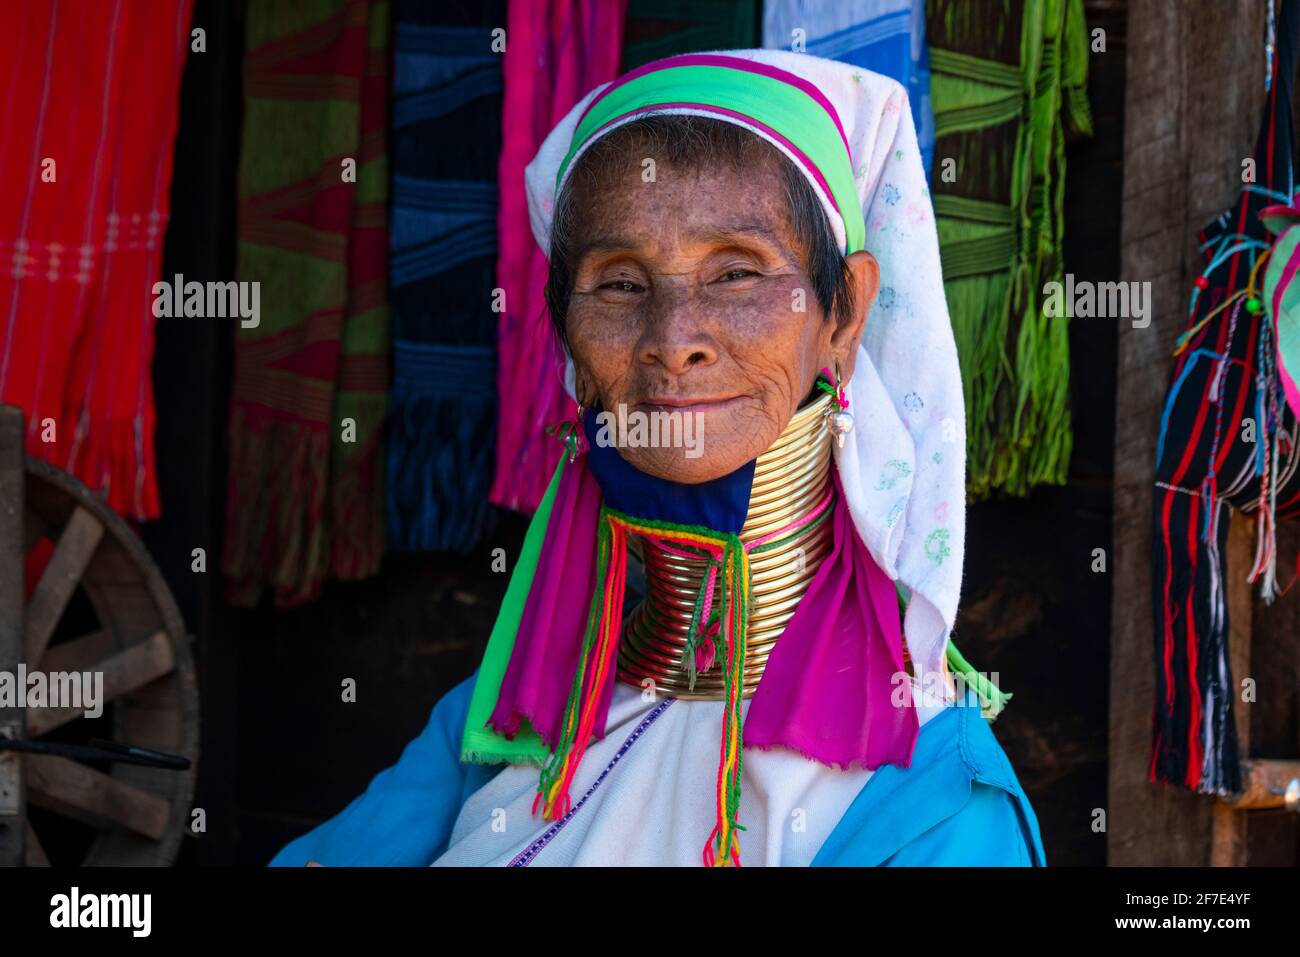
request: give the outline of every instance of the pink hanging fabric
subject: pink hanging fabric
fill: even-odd
[[[496,470],[490,498],[493,503],[514,510],[534,512],[543,497],[562,448],[544,434],[545,427],[573,413],[563,389],[563,355],[552,333],[542,294],[547,271],[546,259],[531,235],[523,172],[547,135],[585,93],[618,75],[627,0],[511,0],[508,11],[504,74],[503,133],[499,164],[498,285],[506,295],[499,325],[497,382],[499,405]]]
[[[524,606],[514,652],[506,669],[496,707],[489,720],[494,730],[510,739],[517,732],[521,719],[526,718],[544,742],[553,747],[560,736],[561,723],[578,662],[596,582],[597,537],[602,497],[599,486],[583,455],[566,467],[557,491],[533,583]],[[598,738],[602,736],[613,687],[612,681],[602,690]]]
[[[744,747],[787,747],[827,765],[846,768],[853,764],[873,769],[887,762],[909,768],[919,728],[910,684],[895,679],[905,674],[901,622],[896,587],[871,556],[854,527],[836,469],[832,551],[819,568],[797,610],[774,645],[755,694],[743,729]]]

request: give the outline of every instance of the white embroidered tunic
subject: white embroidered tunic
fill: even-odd
[[[538,786],[539,768],[525,765],[507,767],[466,800],[454,824],[448,849],[431,866],[700,865],[703,848],[716,822],[716,779],[723,701],[662,698],[647,701],[640,689],[618,681],[613,692],[606,736],[591,742],[570,786],[571,811],[563,818],[549,822],[531,812]],[[742,866],[807,866],[873,772],[863,768],[835,769],[787,749],[745,749],[743,755],[739,842]],[[912,693],[922,727],[948,704],[912,679]],[[748,714],[749,699],[743,700],[742,711]]]

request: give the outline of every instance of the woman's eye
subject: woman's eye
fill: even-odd
[[[718,281],[731,281],[757,275],[757,273],[751,270],[740,268],[736,268],[727,271],[720,276]]]
[[[617,280],[602,284],[600,288],[619,292],[632,293],[640,291],[641,287],[636,283],[630,280]]]

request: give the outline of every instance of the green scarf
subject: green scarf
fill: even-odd
[[[977,4],[961,0],[930,0],[927,12],[936,142],[932,187],[947,297],[962,371],[966,407],[968,487],[971,497],[982,498],[995,489],[1021,496],[1037,484],[1064,484],[1070,453],[1068,317],[1043,315],[1044,285],[1061,279],[1066,136],[1092,134],[1085,89],[1089,40],[1081,0],[1006,0]]]

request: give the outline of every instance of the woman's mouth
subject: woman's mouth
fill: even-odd
[[[648,413],[704,413],[725,410],[741,402],[742,396],[728,396],[725,397],[654,397],[638,404],[637,408]]]

